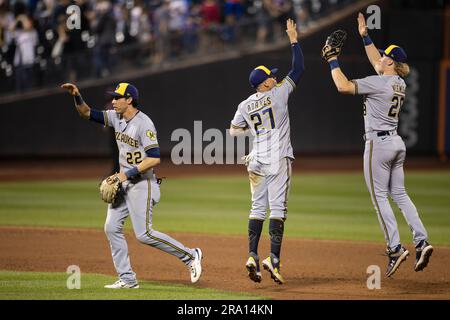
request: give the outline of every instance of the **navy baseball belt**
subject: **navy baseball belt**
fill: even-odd
[[[370,140],[376,137],[391,136],[398,134],[396,130],[392,130],[390,131],[386,131],[370,132],[363,135],[363,140],[365,141]]]

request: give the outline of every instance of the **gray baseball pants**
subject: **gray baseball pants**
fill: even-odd
[[[265,220],[268,207],[270,210],[270,219],[278,219],[285,220],[287,217],[287,206],[289,191],[291,183],[292,167],[292,159],[285,157],[270,165],[266,165],[259,163],[254,159],[249,163],[248,168],[252,198],[252,208],[249,218],[254,219]]]
[[[412,232],[414,245],[416,245],[422,240],[427,240],[428,236],[417,210],[407,193],[404,184],[404,173],[403,166],[406,155],[406,147],[401,137],[396,134],[391,136],[386,136],[380,137],[373,135],[366,140],[364,158],[364,174],[366,183],[376,212],[382,229],[383,230],[388,248],[395,249],[400,243],[400,238],[396,219],[389,202],[388,195],[396,203],[407,222]]]
[[[159,202],[160,198],[160,189],[155,176],[150,179],[143,179],[135,183],[127,182],[123,183],[123,188],[124,194],[122,199],[113,205],[108,206],[107,216],[104,229],[110,244],[114,266],[121,280],[129,284],[133,284],[137,283],[136,276],[132,269],[128,252],[128,246],[123,231],[125,219],[130,216],[136,238],[142,243],[149,245],[172,255],[178,258],[188,266],[193,260],[195,255],[195,250],[186,247],[178,241],[163,233],[157,231],[152,228],[152,210],[155,204]]]

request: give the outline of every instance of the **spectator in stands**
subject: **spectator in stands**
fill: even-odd
[[[222,37],[224,41],[235,42],[237,35],[237,24],[241,17],[242,17],[243,11],[241,0],[225,0],[224,9],[224,19],[225,25],[223,31]]]
[[[170,10],[169,6],[170,4],[170,0],[163,0],[161,4],[155,11],[153,16],[154,24],[155,46],[154,63],[157,64],[166,59],[169,54],[170,49],[169,32]]]
[[[278,37],[282,34],[284,34],[284,24],[287,19],[291,19],[295,21],[297,20],[293,8],[293,4],[292,0],[264,0],[264,6],[269,14],[271,22],[269,25],[269,31],[270,37]]]
[[[170,57],[176,57],[180,55],[182,51],[182,34],[183,28],[186,24],[186,22],[188,15],[188,4],[186,0],[171,0],[169,6],[169,10],[170,18],[168,26],[169,27],[170,45]]]
[[[219,35],[221,18],[221,14],[219,6],[216,0],[203,0],[200,7],[201,30],[201,50],[216,50],[219,46]]]
[[[0,48],[4,48],[7,49],[11,42],[11,34],[9,30],[11,25],[14,23],[14,17],[13,13],[9,10],[8,2],[4,0],[0,0]],[[12,61],[12,56],[11,58],[11,63]]]
[[[115,41],[116,22],[115,22],[111,3],[107,0],[100,0],[97,4],[94,11],[95,15],[91,23],[93,31],[97,39],[94,48],[94,63],[95,73],[97,77],[107,77],[111,72],[111,68],[110,51]]]
[[[184,53],[191,54],[197,51],[199,40],[198,36],[199,30],[199,18],[195,13],[191,13],[187,18],[184,26],[182,31],[183,45]]]
[[[254,0],[250,2],[247,9],[248,13],[253,20],[255,26],[256,32],[256,42],[259,46],[266,42],[271,23],[270,16],[267,10],[263,4],[263,0]]]
[[[80,7],[80,29],[75,28],[70,30],[68,29],[67,24],[68,15],[66,13],[59,15],[57,31],[58,38],[52,50],[51,58],[60,58],[62,61],[63,72],[62,73],[65,80],[73,82],[77,80],[78,74],[83,68],[87,57],[85,51],[86,47],[86,43],[82,38],[83,31],[89,31],[89,23],[85,15],[85,11],[87,10],[87,0],[78,0],[74,2]]]
[[[19,14],[15,20],[10,30],[12,34],[12,40],[15,44],[14,65],[14,70],[16,77],[16,91],[23,91],[33,86],[34,75],[33,72],[33,68],[35,60],[35,49],[38,43],[38,36],[31,20],[26,14]]]

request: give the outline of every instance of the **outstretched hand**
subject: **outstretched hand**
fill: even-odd
[[[70,83],[66,83],[62,85],[61,84],[61,88],[65,89],[73,96],[78,95],[80,94],[79,90],[76,85]]]
[[[298,40],[297,27],[295,22],[291,19],[287,19],[286,24],[286,32],[289,38],[291,43],[296,43]]]
[[[363,37],[368,35],[368,33],[367,27],[364,16],[361,12],[359,12],[357,20],[358,22],[358,30],[362,38]]]

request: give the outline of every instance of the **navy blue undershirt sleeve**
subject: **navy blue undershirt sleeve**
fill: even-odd
[[[292,59],[292,67],[288,74],[289,78],[293,80],[293,82],[297,85],[303,73],[305,68],[304,65],[304,59],[302,51],[300,46],[299,43],[295,43],[291,45],[293,58]]]
[[[94,109],[90,109],[90,116],[89,120],[99,123],[103,125],[105,125],[103,111],[98,110]]]
[[[154,158],[160,158],[160,149],[159,147],[155,147],[150,149],[145,152],[147,156],[147,157]]]

